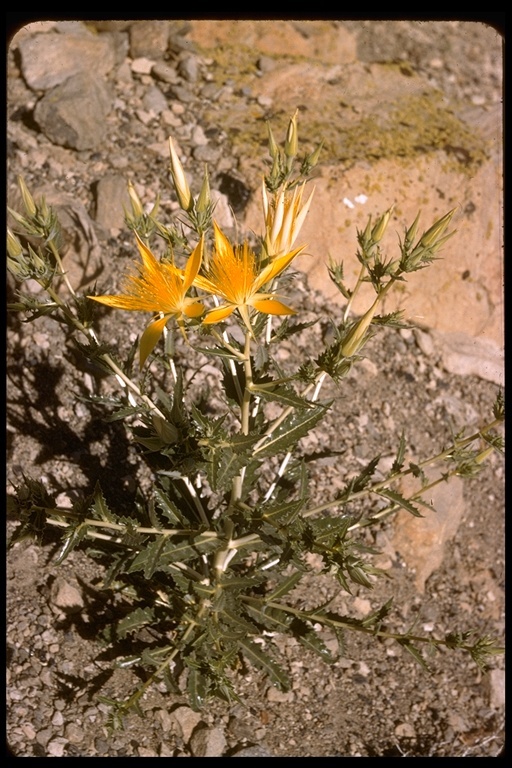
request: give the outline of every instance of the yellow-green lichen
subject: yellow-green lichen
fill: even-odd
[[[327,81],[317,97],[317,102],[300,105],[299,131],[302,152],[311,152],[321,139],[324,143],[322,160],[330,164],[339,163],[346,167],[362,162],[372,163],[381,159],[402,159],[409,161],[421,155],[442,151],[445,156],[444,169],[471,173],[487,159],[486,142],[477,130],[462,121],[446,103],[443,94],[427,85],[422,89],[416,82],[410,94],[405,87],[400,91],[399,101],[386,100],[385,93],[378,109],[365,110],[364,96],[357,102],[349,94],[342,76],[339,81]],[[275,102],[269,110],[255,100],[247,105],[247,96],[238,104],[237,92],[246,88],[248,96],[258,76],[257,60],[258,52],[249,47],[224,45],[208,53],[213,60],[211,71],[214,81],[220,85],[227,82],[233,87],[232,110],[226,108],[230,101],[222,106],[223,128],[228,134],[236,155],[250,157],[256,152],[259,157],[267,141],[266,120],[270,113],[274,135],[278,141],[282,140],[290,116],[287,109]],[[219,105],[213,105],[206,119],[216,123],[219,115]],[[278,64],[297,62],[303,57],[280,56]],[[369,94],[376,90],[371,81],[367,86]]]

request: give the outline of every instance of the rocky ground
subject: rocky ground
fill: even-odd
[[[96,280],[109,291],[133,257],[133,244],[123,220],[127,178],[133,181],[142,200],[151,205],[160,193],[162,211],[170,216],[177,212],[168,181],[167,135],[174,136],[195,190],[208,162],[220,221],[227,230],[244,225],[265,150],[262,140],[267,116],[282,133],[290,112],[265,93],[264,83],[279,62],[316,67],[346,65],[354,75],[383,61],[411,70],[429,88],[440,89],[446,104],[491,113],[501,100],[501,47],[492,28],[458,22],[273,22],[267,25],[228,27],[218,21],[214,48],[211,28],[196,22],[45,23],[21,31],[11,44],[8,60],[8,178],[11,203],[16,201],[15,178],[21,173],[35,196],[42,194],[59,209],[67,240],[65,262],[71,282],[81,291]],[[349,636],[341,657],[330,668],[292,642],[283,640],[282,652],[293,680],[292,691],[280,694],[253,671],[240,682],[241,705],[215,704],[196,714],[184,699],[153,689],[143,701],[144,718],[131,714],[124,731],[111,734],[105,729],[106,709],[96,694],[118,697],[131,692],[137,673],[119,669],[111,676],[107,650],[98,642],[96,627],[110,616],[101,592],[99,566],[78,549],[59,569],[51,563],[57,544],[50,539],[42,546],[17,544],[8,555],[7,626],[8,659],[7,740],[15,756],[409,756],[494,757],[502,754],[504,739],[504,662],[499,656],[485,675],[469,661],[449,652],[432,658],[430,674],[392,647]],[[504,491],[502,459],[494,455],[476,478],[451,484],[435,497],[436,517],[423,521],[400,515],[374,532],[368,542],[381,550],[378,562],[393,578],[336,599],[340,611],[364,616],[394,595],[393,626],[402,631],[416,621],[424,633],[468,629],[504,638]],[[45,318],[29,325],[10,315],[8,326],[8,481],[15,484],[22,471],[44,481],[63,503],[77,492],[90,492],[97,480],[129,505],[140,477],[137,455],[119,423],[105,424],[102,413],[74,397],[95,383],[71,363],[72,352],[63,329]],[[366,359],[344,382],[341,391],[330,385],[324,393],[338,398],[317,439],[319,447],[343,448],[344,472],[359,468],[377,453],[392,457],[402,428],[418,460],[438,451],[462,425],[474,429],[488,418],[503,374],[497,362],[456,373],[426,330],[385,332],[370,342]],[[326,294],[300,274],[291,297],[308,319],[326,312]],[[125,349],[140,330],[138,316],[122,319],[107,313],[101,318],[100,333]],[[329,333],[328,317],[287,350],[291,358],[315,354],[319,334]],[[311,479],[318,498],[328,498],[338,479],[337,468],[326,460]],[[369,161],[356,153],[342,158],[332,137],[329,164],[344,169]],[[317,575],[301,597],[332,596],[335,587],[326,576]],[[464,150],[477,157],[479,149],[467,136]],[[329,301],[327,309],[335,320],[342,309]],[[313,127],[305,117],[306,141]]]

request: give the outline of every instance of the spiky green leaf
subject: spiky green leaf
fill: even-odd
[[[75,526],[71,526],[67,528],[63,536],[63,544],[58,553],[54,561],[55,564],[60,565],[77,545],[79,543],[86,537],[89,527],[84,524],[78,524]]]
[[[309,409],[315,406],[309,401],[308,401],[296,394],[292,388],[283,386],[276,386],[273,390],[255,385],[252,389],[252,392],[267,401],[276,402],[284,406],[300,409]]]
[[[106,501],[99,483],[97,482],[94,490],[93,497],[94,500],[91,509],[99,519],[108,522],[117,522]]]
[[[282,581],[268,596],[268,601],[273,601],[277,600],[294,589],[304,575],[303,572],[296,571]]]
[[[278,664],[274,661],[262,650],[260,646],[245,638],[238,640],[238,643],[243,653],[249,661],[257,667],[263,670],[275,686],[282,690],[289,690],[290,686],[290,680],[284,671],[280,668]]]
[[[298,442],[302,437],[306,436],[313,427],[324,417],[330,404],[315,406],[299,415],[292,414],[270,435],[260,447],[255,449],[254,453],[261,457],[275,456],[276,454],[287,450]]]
[[[391,501],[395,504],[399,506],[407,511],[411,514],[416,517],[424,517],[415,506],[409,500],[404,497],[399,493],[390,489],[382,489],[378,491],[379,495]]]
[[[128,574],[140,570],[153,573],[158,570],[164,570],[171,564],[175,562],[184,562],[196,558],[201,554],[213,551],[221,546],[221,542],[216,538],[203,538],[199,536],[194,539],[190,537],[181,540],[166,538],[165,544],[160,547],[158,541],[153,542],[138,553],[127,570]]]
[[[154,618],[154,609],[150,607],[143,608],[139,607],[123,618],[117,625],[117,633],[120,638],[123,638],[132,633],[138,630],[142,627],[152,622]]]

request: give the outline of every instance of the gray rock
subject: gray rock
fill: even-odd
[[[98,181],[96,188],[96,222],[108,232],[113,229],[123,229],[125,225],[124,208],[131,211],[127,186],[127,182],[125,178],[119,174],[109,174]]]
[[[179,69],[179,74],[186,80],[190,82],[196,82],[198,78],[199,65],[198,62],[198,57],[191,55],[186,56],[180,61],[178,69]]]
[[[503,352],[492,339],[473,338],[463,332],[446,333],[442,334],[433,330],[433,337],[438,347],[445,370],[460,375],[475,375],[485,380],[493,382],[503,387],[505,370]]]
[[[90,74],[80,73],[70,78],[47,93],[37,104],[33,116],[43,132],[53,143],[80,150],[93,149],[101,145],[106,131],[106,118],[111,109],[111,94],[105,82]]]
[[[189,707],[185,706],[180,706],[173,710],[170,717],[175,721],[181,733],[184,743],[188,743],[192,733],[196,727],[202,720],[201,714],[196,712]]]
[[[223,730],[217,727],[209,728],[202,727],[194,732],[190,740],[190,747],[193,755],[200,757],[218,757],[222,756],[227,744]]]
[[[132,23],[129,30],[130,40],[130,54],[132,58],[148,56],[154,58],[159,58],[163,57],[167,49],[169,37],[169,21],[163,20],[141,20]]]
[[[80,612],[84,606],[83,596],[77,588],[61,577],[57,577],[52,586],[50,599],[52,606],[65,613],[71,614]]]
[[[36,35],[21,40],[19,46],[22,73],[28,85],[34,90],[45,90],[55,87],[77,74],[92,71],[98,76],[109,74],[115,64],[115,51],[110,37],[100,37],[87,34],[83,35],[63,35],[56,33],[49,33]]]
[[[168,83],[176,83],[178,80],[178,75],[175,68],[163,62],[156,62],[151,71],[152,76],[161,81]]]
[[[269,752],[267,748],[261,745],[254,745],[252,746],[243,748],[231,755],[233,757],[275,757],[275,755]]]
[[[143,98],[143,102],[144,108],[158,115],[163,111],[168,108],[168,104],[167,99],[160,89],[156,85],[148,89]]]

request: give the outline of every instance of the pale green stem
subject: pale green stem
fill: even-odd
[[[73,296],[76,296],[76,293],[67,276],[66,272],[63,267],[62,261],[59,253],[52,239],[49,242],[49,246],[51,250],[59,268],[61,277],[63,278],[66,285],[68,289]]]
[[[219,574],[225,571],[230,561],[234,555],[232,551],[231,542],[231,538],[233,531],[233,524],[230,518],[230,511],[241,498],[242,494],[243,481],[245,470],[244,469],[233,479],[232,486],[231,496],[228,508],[225,513],[224,530],[226,538],[228,541],[228,548],[216,553],[215,560],[215,568]],[[245,338],[244,359],[245,384],[241,404],[241,433],[248,436],[250,429],[250,410],[252,393],[251,391],[253,380],[252,368],[250,355],[251,349],[251,334],[247,329]]]
[[[388,487],[391,483],[412,473],[413,469],[409,468],[396,473],[392,476],[382,481],[377,482],[360,491],[353,493],[346,499],[339,498],[311,508],[300,514],[302,518],[308,518],[318,513],[380,491],[382,489]],[[502,419],[495,419],[476,433],[459,441],[448,449],[434,456],[416,464],[417,467],[422,468],[448,458],[457,450],[466,446],[473,442],[502,423]],[[251,545],[260,540],[258,534],[249,534],[230,542],[230,548],[243,548]],[[457,469],[453,469],[428,485],[420,489],[410,497],[411,501],[421,496],[425,491],[457,474]],[[396,505],[392,508],[387,508],[380,513],[371,518],[371,522],[391,513],[400,507]],[[363,527],[366,523],[357,523],[349,529]]]
[[[292,452],[288,451],[279,468],[276,481],[273,482],[269,488],[263,499],[264,502],[268,501],[272,495],[276,487],[278,482],[283,475],[292,456]],[[323,382],[327,374],[323,371],[318,377],[315,389],[310,402],[315,402],[318,397]]]
[[[272,608],[294,615],[308,622],[315,623],[317,622],[325,626],[344,628],[361,632],[385,639],[393,639],[400,643],[410,643],[415,642],[426,643],[437,648],[442,647],[450,647],[450,641],[446,639],[440,639],[430,636],[422,636],[390,632],[379,628],[366,626],[349,620],[345,621],[328,617],[324,615],[298,609],[286,604],[282,604],[274,601],[267,601],[249,596],[242,595],[241,598],[245,603]],[[472,651],[472,646],[465,644],[459,644],[457,648],[468,651]]]
[[[294,406],[289,406],[283,410],[283,411],[279,417],[275,419],[265,432],[263,436],[255,445],[253,451],[253,455],[256,455],[259,451],[263,449],[267,440],[282,423],[294,410]],[[323,381],[326,375],[325,371],[320,371],[317,375],[312,383],[308,384],[302,394],[302,397],[306,397],[312,389],[317,388]]]
[[[324,504],[318,505],[302,513],[302,517],[309,517],[315,514],[334,507],[340,504],[360,498],[370,493],[377,493],[382,489],[388,487],[390,483],[411,474],[416,470],[412,468],[400,471],[381,481],[375,483],[368,487],[350,495],[350,499],[343,499],[333,500]],[[422,468],[440,461],[448,459],[455,451],[468,445],[503,422],[499,419],[496,419],[481,430],[468,437],[459,441],[448,449],[432,457],[417,463],[414,467]],[[458,470],[455,468],[429,485],[422,488],[417,493],[410,497],[412,499],[419,497],[424,491],[450,477],[457,475]],[[360,523],[353,527],[361,527]]]
[[[366,271],[366,267],[363,265],[361,269],[357,279],[356,284],[349,299],[345,308],[343,318],[345,322],[349,316],[353,302],[359,289]]]

